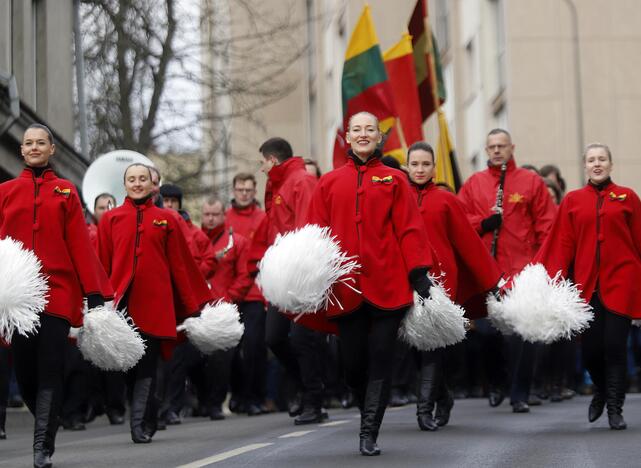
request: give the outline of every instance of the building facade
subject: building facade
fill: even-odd
[[[3,0],[0,4],[0,182],[13,177],[22,170],[23,164],[19,149],[23,132],[32,123],[43,123],[53,130],[57,150],[52,163],[61,176],[79,185],[89,162],[74,149],[73,46],[73,0],[44,1],[40,0]]]

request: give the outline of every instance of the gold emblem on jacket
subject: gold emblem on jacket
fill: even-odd
[[[613,192],[610,192],[609,194],[610,200],[615,201],[623,201],[627,198],[627,194],[623,194],[617,195]]]
[[[372,176],[372,183],[377,184],[390,184],[393,182],[393,178],[391,174],[387,176],[381,178],[377,176]]]
[[[517,192],[510,194],[508,198],[508,203],[521,203],[525,200],[525,196]]]

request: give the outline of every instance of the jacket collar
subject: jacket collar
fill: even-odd
[[[136,209],[140,209],[144,210],[149,208],[155,206],[153,202],[153,197],[148,197],[145,201],[144,203],[137,204],[134,200],[127,196],[123,204],[125,206]]]
[[[222,235],[226,227],[224,223],[212,229],[208,229],[203,226],[201,226],[202,231],[207,235],[209,239],[215,241],[219,239]]]
[[[488,169],[490,173],[497,177],[500,177],[501,171],[501,166],[496,166],[490,165],[489,160],[488,161]],[[512,172],[517,169],[516,165],[514,155],[507,163],[507,173]]]
[[[294,156],[275,166],[269,171],[268,176],[273,188],[280,186],[289,175],[299,170],[305,170],[304,160],[300,157]]]
[[[348,163],[351,162],[355,167],[364,166],[374,167],[375,166],[381,164],[380,159],[383,156],[379,149],[376,149],[368,158],[364,163],[351,149],[348,152]]]
[[[587,186],[598,192],[601,192],[609,188],[614,185],[610,177],[598,185],[593,183],[594,182],[588,181]]]
[[[251,216],[255,211],[258,206],[258,202],[254,200],[250,205],[243,207],[239,206],[233,198],[231,202],[231,207],[234,212],[239,215],[246,216]]]
[[[45,180],[51,180],[57,178],[57,177],[52,168],[49,166],[47,166],[39,177]],[[29,166],[26,166],[21,173],[19,177],[33,179],[37,177],[36,176],[33,168]]]

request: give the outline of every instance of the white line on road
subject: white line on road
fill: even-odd
[[[255,443],[225,452],[187,464],[181,465],[176,468],[200,468],[212,464],[252,451],[272,445],[274,443]]]
[[[319,427],[329,427],[341,425],[346,423],[351,422],[348,420],[335,420],[337,421],[333,421],[325,423],[319,424]]]
[[[298,431],[289,433],[278,437],[280,439],[287,438],[300,437],[306,435],[310,433],[315,432],[315,430],[308,430],[306,431]]]

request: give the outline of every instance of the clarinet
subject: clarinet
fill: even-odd
[[[504,186],[507,168],[507,164],[505,162],[501,167],[501,174],[499,184],[497,191],[496,201],[495,206],[496,208],[496,212],[502,214],[503,208]],[[491,247],[491,255],[496,258],[498,238],[500,226],[493,231],[493,237]]]

